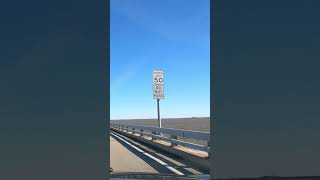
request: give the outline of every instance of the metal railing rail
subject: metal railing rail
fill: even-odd
[[[172,147],[175,146],[180,145],[194,149],[204,151],[209,153],[210,151],[210,132],[194,131],[169,128],[162,128],[149,126],[131,125],[119,124],[111,123],[110,126],[113,129],[117,129],[126,132],[130,132],[133,134],[138,134],[141,136],[148,136],[152,138],[152,140],[158,139],[163,141],[170,142]],[[179,137],[193,139],[197,140],[206,141],[208,145],[202,145],[189,142],[176,139]],[[165,137],[164,135],[168,135],[170,137]]]

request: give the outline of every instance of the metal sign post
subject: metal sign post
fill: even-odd
[[[157,99],[157,104],[158,122],[158,127],[162,128],[161,124],[160,109],[160,99],[164,99],[164,84],[163,75],[163,71],[156,70],[158,71],[153,71],[153,95],[154,99]]]
[[[159,105],[160,99],[157,99],[157,106],[158,120],[158,127],[162,128],[161,127],[161,123],[160,110],[160,106]]]

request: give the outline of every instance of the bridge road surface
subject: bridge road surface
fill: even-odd
[[[110,165],[114,172],[139,172],[158,173],[162,173],[182,175],[195,175],[204,174],[199,171],[178,160],[163,154],[137,142],[136,142],[131,139],[113,131],[110,131]]]

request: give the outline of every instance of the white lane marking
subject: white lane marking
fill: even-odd
[[[145,152],[133,145],[129,142],[128,142],[122,138],[118,136],[123,136],[117,133],[118,134],[117,136],[114,132],[110,132],[110,133],[118,138],[124,142],[137,150],[150,158],[154,160],[160,164],[163,165],[171,171],[178,175],[184,175],[183,173],[170,166],[169,166],[164,162],[157,158],[153,156],[148,153]]]
[[[174,159],[168,157],[160,153],[155,152],[155,154],[159,156],[164,159],[165,159],[170,162],[176,165],[181,167],[185,167],[186,165],[182,163],[177,161]]]
[[[193,174],[200,175],[198,174],[202,174],[202,173],[194,169],[185,167],[184,170],[185,170]]]
[[[133,145],[129,142],[128,142],[115,134],[112,133],[112,134],[124,142],[138,151],[142,153],[144,153],[144,151],[143,151],[137,147]]]
[[[184,174],[174,168],[170,166],[166,166],[167,168],[178,175],[184,175]]]
[[[166,166],[167,166],[167,164],[159,159],[153,156],[148,153],[144,153],[145,155],[154,160],[160,164]]]

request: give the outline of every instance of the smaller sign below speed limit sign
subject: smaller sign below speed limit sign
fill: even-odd
[[[163,85],[154,85],[153,88],[154,99],[164,99],[164,92]]]
[[[153,71],[153,93],[154,99],[163,99],[164,97],[164,86],[163,71],[156,70],[158,71]]]

